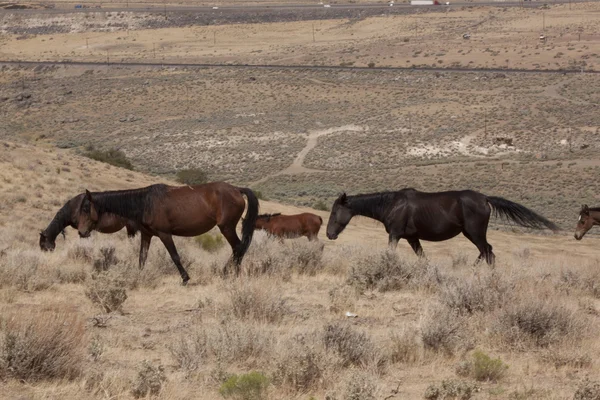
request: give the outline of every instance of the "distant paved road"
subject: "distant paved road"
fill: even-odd
[[[558,74],[577,74],[581,73],[592,74],[600,74],[600,71],[594,70],[554,69],[510,69],[462,68],[408,67],[367,67],[345,66],[301,65],[234,64],[185,63],[162,63],[140,62],[111,63],[101,62],[67,61],[26,61],[0,60],[0,66],[19,66],[23,67],[34,66],[72,66],[95,67],[105,66],[122,67],[172,68],[216,68],[239,69],[269,69],[273,70],[282,69],[309,70],[381,71],[389,71],[408,72],[413,71],[436,72],[481,73],[535,73]]]
[[[0,9],[0,13],[32,13],[36,14],[45,13],[55,13],[59,14],[68,13],[113,12],[129,12],[138,13],[157,12],[178,13],[222,13],[242,11],[264,12],[286,10],[292,10],[323,9],[324,11],[346,9],[364,10],[379,9],[395,10],[400,9],[416,9],[436,11],[445,8],[457,8],[469,6],[518,7],[522,6],[528,8],[540,7],[544,4],[559,4],[593,2],[597,2],[600,0],[538,0],[536,1],[489,1],[473,3],[450,1],[450,6],[441,5],[437,6],[414,6],[407,3],[397,3],[392,7],[387,3],[381,4],[332,4],[327,7],[323,4],[292,4],[270,5],[236,5],[220,6],[216,9],[209,6],[196,6],[166,7],[154,6],[140,7],[138,2],[134,7],[126,8],[115,8],[107,4],[100,8],[64,8],[15,10]]]

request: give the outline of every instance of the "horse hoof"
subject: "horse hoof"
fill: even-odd
[[[188,277],[186,280],[185,278],[182,282],[182,286],[187,286],[189,279]]]

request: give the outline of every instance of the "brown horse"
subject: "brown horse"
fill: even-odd
[[[579,217],[574,236],[576,240],[581,240],[586,233],[595,225],[600,225],[600,208],[590,208],[586,205],[582,205],[579,215]]]
[[[258,199],[250,189],[236,187],[224,182],[216,182],[201,185],[176,187],[158,184],[138,189],[90,193],[88,190],[80,208],[78,229],[81,236],[88,236],[97,225],[102,215],[111,213],[133,221],[141,230],[141,245],[139,259],[140,269],[145,263],[152,236],[158,236],[167,249],[181,276],[184,285],[188,282],[189,276],[182,265],[172,236],[195,236],[205,233],[217,225],[233,249],[232,261],[235,265],[236,275],[240,272],[240,263],[251,242],[259,207]],[[245,204],[242,194],[248,198],[248,210],[242,225],[242,240],[237,237],[236,226],[244,211]],[[229,261],[223,270],[228,271]]]
[[[42,251],[53,251],[56,246],[55,241],[57,236],[62,233],[64,238],[65,234],[64,229],[69,226],[77,230],[78,214],[80,206],[85,194],[83,193],[69,199],[57,213],[46,229],[40,232],[39,246]],[[119,231],[125,226],[127,229],[127,233],[129,237],[134,237],[137,231],[134,223],[116,215],[112,214],[106,213],[99,220],[94,229],[99,232],[109,234]]]
[[[275,214],[267,214],[259,215],[256,222],[256,229],[265,230],[270,234],[282,238],[294,238],[306,236],[309,241],[316,240],[323,221],[320,216],[310,213],[304,213],[293,215],[282,215],[279,213]]]

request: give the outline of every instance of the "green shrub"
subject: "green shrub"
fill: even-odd
[[[472,360],[460,364],[457,372],[459,375],[471,377],[478,381],[485,381],[496,382],[502,378],[505,374],[508,366],[500,360],[500,358],[493,359],[482,351],[476,350],[473,354]]]
[[[120,150],[114,149],[104,151],[91,148],[84,155],[89,158],[109,164],[115,166],[127,169],[132,170],[134,169],[133,164],[129,161],[124,152]]]
[[[133,384],[132,394],[133,394],[135,398],[145,398],[149,395],[158,395],[166,379],[164,372],[164,368],[161,366],[155,367],[145,360],[138,372],[137,380]]]
[[[253,371],[249,373],[240,375],[233,375],[222,384],[219,390],[219,392],[223,397],[241,400],[259,400],[267,398],[267,389],[269,384],[269,380],[262,372]]]
[[[190,185],[198,185],[203,184],[208,182],[208,177],[206,173],[202,170],[198,168],[194,168],[190,169],[185,169],[177,171],[176,176],[177,181],[183,184]]]
[[[225,242],[222,235],[218,234],[206,233],[195,237],[195,242],[204,250],[210,252],[215,252],[224,246]]]

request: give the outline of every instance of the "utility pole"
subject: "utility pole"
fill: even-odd
[[[312,25],[312,29],[313,43],[316,42],[315,35],[315,31],[314,22]]]
[[[216,47],[216,31],[214,31],[213,34],[214,39],[213,43]]]
[[[543,12],[543,32],[545,32],[545,12]]]
[[[487,110],[484,110],[484,136],[487,140]]]
[[[107,64],[108,65],[110,65],[109,50],[106,50]]]
[[[156,58],[156,47],[154,42],[153,45],[153,58]]]

